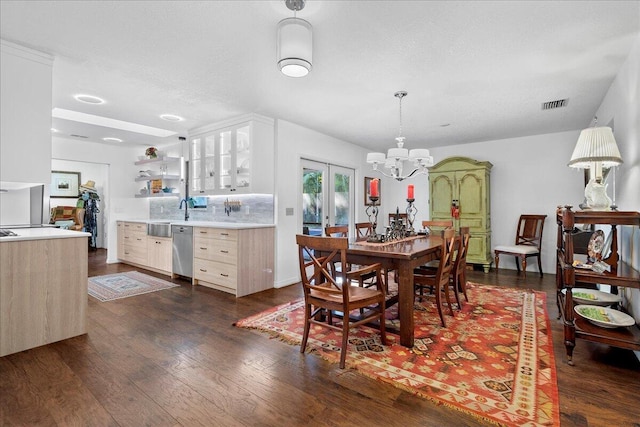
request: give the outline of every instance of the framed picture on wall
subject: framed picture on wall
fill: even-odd
[[[78,198],[79,194],[80,172],[58,171],[52,171],[51,174],[50,197],[55,198]]]
[[[369,197],[371,194],[371,181],[375,179],[377,180],[377,185],[378,197],[381,197],[380,180],[376,178],[366,177],[364,179],[364,205],[367,206],[373,205]],[[378,204],[379,206],[379,202],[378,200]]]

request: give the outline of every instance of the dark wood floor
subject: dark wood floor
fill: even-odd
[[[298,348],[250,331],[233,327],[234,321],[300,295],[299,285],[268,291],[238,299],[224,293],[198,286],[194,288],[187,281],[175,280],[181,287],[102,304],[89,297],[89,334],[0,358],[0,426],[72,425],[83,426],[233,426],[346,425],[393,426],[463,426],[482,425],[481,421],[346,370],[310,355],[301,355]],[[574,353],[575,367],[566,365],[561,323],[556,318],[553,274],[542,278],[530,273],[525,280],[511,271],[503,270],[498,273],[469,272],[470,281],[547,291],[557,366],[562,426],[640,426],[640,364],[632,352],[579,341]],[[133,269],[123,264],[105,265],[105,250],[90,253],[89,276],[107,274]]]

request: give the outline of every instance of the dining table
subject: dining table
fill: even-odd
[[[347,261],[352,264],[361,265],[367,265],[379,262],[385,270],[397,270],[398,290],[397,298],[400,329],[400,344],[410,348],[414,345],[414,319],[413,312],[414,296],[413,269],[437,257],[442,245],[442,237],[433,235],[418,235],[381,243],[362,241],[350,241],[347,251]]]

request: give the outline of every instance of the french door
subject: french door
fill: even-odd
[[[352,169],[325,163],[303,159],[301,175],[302,183],[302,225],[303,233],[314,235],[323,235],[324,227],[328,225],[349,225],[351,235],[353,235],[354,213],[354,205],[355,201],[354,190],[355,171]]]

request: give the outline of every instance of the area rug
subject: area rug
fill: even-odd
[[[179,286],[179,285],[151,276],[135,271],[113,274],[100,276],[90,277],[88,283],[88,291],[89,295],[103,302],[134,296]]]
[[[346,361],[347,367],[372,378],[388,383],[417,395],[499,425],[512,426],[542,426],[559,425],[559,402],[552,340],[545,293],[469,283],[467,289],[470,303],[463,303],[463,310],[455,312],[455,318],[446,315],[447,328],[441,326],[435,303],[429,299],[416,303],[414,309],[415,331],[415,346],[411,349],[399,345],[399,335],[387,333],[389,345],[381,346],[377,329],[362,326],[351,330]],[[290,344],[300,345],[304,322],[304,305],[302,300],[296,300],[239,321],[235,325],[265,332]],[[341,333],[312,324],[306,352],[316,354],[333,363],[339,364]],[[398,320],[388,320],[390,327]]]

